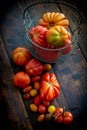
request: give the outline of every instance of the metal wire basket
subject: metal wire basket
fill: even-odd
[[[64,2],[49,2],[45,1],[43,2],[36,2],[32,4],[31,4],[26,7],[25,8],[23,12],[23,17],[25,30],[25,34],[28,41],[27,46],[29,49],[32,55],[36,58],[44,62],[53,63],[57,62],[61,60],[63,60],[68,56],[74,52],[78,42],[78,37],[80,29],[81,19],[82,21],[81,15],[78,9],[74,6],[68,3]],[[72,43],[71,43],[73,47],[72,51],[68,54],[64,54],[60,53],[63,51],[60,51],[66,48],[54,49],[52,49],[44,48],[40,46],[33,42],[29,35],[29,30],[33,27],[37,26],[38,25],[38,21],[42,16],[45,12],[60,12],[64,13],[67,18],[68,18],[70,22],[70,27],[69,25],[68,29],[70,32],[72,36]]]

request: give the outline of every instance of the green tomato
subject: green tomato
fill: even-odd
[[[68,32],[64,27],[60,26],[55,26],[51,28],[47,31],[46,35],[46,39],[49,44],[60,47],[60,46],[64,45],[66,41],[68,38]]]

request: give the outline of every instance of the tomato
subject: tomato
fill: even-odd
[[[45,106],[49,106],[50,105],[50,101],[42,101],[42,102]]]
[[[61,115],[57,117],[55,121],[58,123],[63,123],[63,116]]]
[[[53,113],[55,111],[56,107],[53,105],[49,105],[51,106],[48,106],[47,110],[49,113]]]
[[[38,50],[38,52],[37,52],[40,58],[41,58],[48,62],[52,62],[58,58],[60,54],[60,52],[56,51],[49,51],[45,50],[45,52],[42,50]]]
[[[38,25],[34,27],[29,31],[29,34],[33,42],[34,42],[40,46],[44,47],[45,45],[46,40],[45,36],[47,31],[47,28],[39,25]]]
[[[33,112],[37,112],[38,110],[38,108],[36,104],[31,103],[29,106],[30,110]]]
[[[49,44],[56,46],[58,46],[58,47],[63,45],[66,41],[68,38],[68,31],[62,26],[55,26],[51,28],[47,31],[46,35],[46,39]]]
[[[46,113],[44,117],[45,120],[47,121],[51,121],[52,117],[51,113]]]
[[[40,80],[40,76],[35,76],[31,78],[32,82],[38,82]]]
[[[43,66],[41,62],[38,60],[34,58],[31,59],[26,63],[25,68],[27,73],[32,76],[37,76],[41,74],[43,70]]]
[[[48,63],[43,65],[43,70],[48,71],[52,69],[52,65]]]
[[[34,99],[34,104],[39,105],[41,103],[41,99],[40,95],[37,95]]]
[[[41,113],[45,113],[46,111],[46,106],[42,104],[38,105],[38,111]]]
[[[71,124],[73,120],[73,114],[71,112],[67,111],[66,111],[62,108],[56,108],[56,109],[53,114],[56,122],[58,123]]]
[[[25,93],[23,97],[24,97],[24,99],[28,100],[32,97],[31,96],[29,93]]]
[[[71,40],[68,39],[64,45],[62,46],[63,48],[61,51],[61,53],[65,55],[70,53],[72,50]],[[65,47],[65,48],[64,49],[64,47]]]
[[[65,27],[66,29],[69,25],[69,21],[63,13],[57,12],[46,12],[46,14],[45,12],[40,20],[39,18],[39,25],[41,25],[48,28],[48,29],[54,26],[58,26],[56,25],[60,26],[58,25]]]
[[[40,88],[40,82],[34,82],[34,85],[33,85],[36,90],[39,90]]]
[[[63,121],[63,108],[56,108],[56,109],[53,114],[55,118],[55,121],[58,123],[62,123]]]
[[[64,113],[63,123],[65,124],[71,124],[73,120],[73,114],[71,112],[67,111],[65,112]]]
[[[39,116],[38,114],[37,121],[42,122],[44,119],[45,115],[44,114],[40,114]]]
[[[53,73],[44,73],[42,77],[41,84],[40,93],[40,97],[41,95],[42,100],[49,101],[51,101],[55,98],[60,95],[60,85],[57,79],[56,78],[55,74]]]
[[[17,47],[17,48],[13,50],[12,55],[13,60],[17,65],[21,65],[21,66],[26,64],[28,60],[32,57],[28,49],[27,49],[23,47]]]
[[[35,97],[37,94],[38,93],[36,89],[31,89],[29,93],[32,97]]]
[[[29,85],[31,81],[31,78],[30,77],[26,72],[22,71],[21,72],[17,72],[14,76],[13,79],[14,85],[16,85],[18,87],[23,88]]]
[[[27,87],[23,88],[23,92],[25,93],[29,93],[32,88],[32,86],[25,86]]]

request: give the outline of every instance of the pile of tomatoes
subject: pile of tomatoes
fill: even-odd
[[[43,14],[42,18],[38,20],[38,25],[34,27],[29,30],[29,35],[33,42],[34,42],[40,46],[44,48],[55,49],[59,49],[61,50],[61,54],[64,54],[65,55],[70,53],[72,49],[71,40],[71,34],[68,30],[69,25],[70,25],[69,21],[63,13],[55,12],[47,12]],[[40,55],[41,53],[39,54],[39,49],[38,51],[38,55]],[[54,55],[54,53],[51,54]],[[64,49],[61,49],[62,48]]]
[[[15,64],[20,66],[24,67],[23,71],[20,71],[15,74],[14,74],[13,78],[13,82],[15,87],[21,88],[24,94],[23,96],[24,100],[31,100],[29,99],[33,98],[33,101],[30,105],[29,103],[29,108],[33,113],[38,112],[39,114],[37,118],[37,121],[42,122],[40,121],[47,120],[53,120],[57,122],[57,123],[61,123],[68,124],[72,123],[73,119],[73,115],[69,111],[65,111],[65,109],[61,108],[57,108],[57,107],[51,104],[51,100],[52,101],[57,97],[60,95],[60,85],[57,79],[56,78],[55,74],[49,71],[49,70],[53,69],[52,68],[51,64],[46,63],[44,64],[37,59],[32,56],[27,48],[22,47],[18,47],[14,49],[12,53],[12,58]]]

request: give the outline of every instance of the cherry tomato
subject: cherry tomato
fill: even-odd
[[[63,108],[56,108],[56,109],[53,114],[56,122],[58,123],[62,123],[63,121]]]
[[[24,99],[28,100],[29,98],[30,100],[31,96],[29,93],[25,93],[27,94],[24,94]]]
[[[34,88],[37,90],[41,89],[40,88],[40,83],[38,82],[34,82]]]
[[[43,70],[47,71],[52,69],[52,68],[51,64],[47,64],[49,63],[43,65]]]
[[[39,81],[41,77],[39,76],[35,76],[31,78],[31,81],[34,82],[38,82]]]
[[[71,124],[73,120],[73,114],[71,112],[67,111],[65,112],[64,113],[63,123],[65,124]]]
[[[29,93],[32,88],[32,86],[28,86],[24,88],[23,89],[24,94],[25,93]]]
[[[46,113],[44,118],[45,118],[46,121],[50,121],[52,119],[52,115],[50,113]]]
[[[44,114],[40,114],[37,118],[37,121],[42,122],[44,119]]]
[[[49,113],[53,113],[55,111],[56,107],[53,105],[49,105],[51,106],[48,106],[47,110]]]
[[[32,97],[35,97],[37,94],[38,93],[36,89],[31,89],[29,93]]]
[[[49,106],[50,104],[50,102],[48,101],[42,101],[42,102],[45,106]]]
[[[39,105],[41,103],[41,99],[40,95],[37,95],[34,99],[34,104]]]
[[[45,113],[46,111],[46,106],[42,104],[41,103],[38,107],[38,111],[41,113]]]
[[[29,105],[30,110],[33,112],[37,112],[38,111],[38,107],[34,104],[33,103]]]

